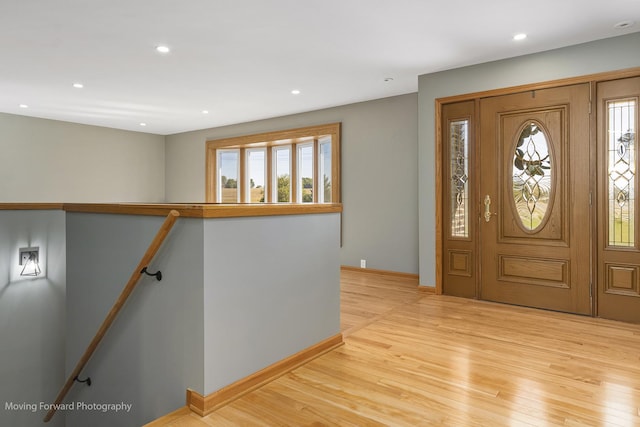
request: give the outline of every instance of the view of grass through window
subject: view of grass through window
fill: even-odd
[[[266,170],[265,166],[266,160],[266,150],[262,148],[258,149],[247,149],[247,174],[248,178],[247,183],[249,187],[246,192],[249,203],[264,203],[266,198],[266,182],[265,178],[266,174]]]
[[[219,171],[221,191],[221,202],[226,203],[237,203],[239,200],[238,179],[239,175],[239,150],[220,150],[218,163],[219,167]]]
[[[331,144],[331,140],[327,138],[319,143],[319,168],[321,175],[323,190],[319,194],[320,199],[319,202],[324,203],[330,203],[332,200],[332,183]]]
[[[207,142],[207,176],[206,181],[208,202],[228,203],[339,203],[340,198],[339,175],[339,163],[340,123],[232,138]]]
[[[302,201],[302,203],[313,203],[313,183],[314,169],[313,171],[314,158],[313,145],[311,144],[298,145],[298,165],[299,169],[298,174],[299,179],[298,186],[298,197],[297,199]]]
[[[291,202],[290,196],[291,184],[290,180],[291,168],[291,149],[290,145],[285,147],[274,147],[275,159],[275,186],[277,189],[276,202]]]

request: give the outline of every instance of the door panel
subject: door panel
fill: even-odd
[[[568,228],[566,222],[566,175],[561,172],[568,169],[568,159],[562,142],[566,140],[564,124],[567,113],[567,105],[540,111],[531,109],[515,112],[499,112],[500,142],[498,150],[500,156],[502,176],[499,190],[501,213],[497,218],[499,222],[499,241],[533,245],[553,245],[568,246],[567,238]],[[533,125],[538,130],[536,135],[544,135],[540,141],[525,141],[520,148],[516,147],[523,129]],[[516,158],[520,160],[522,172],[514,165]],[[516,157],[516,150],[525,154]],[[544,179],[540,179],[539,173],[545,173]],[[545,193],[546,197],[544,201],[540,193]]]
[[[560,260],[538,259],[531,257],[519,257],[500,255],[499,262],[499,278],[502,280],[545,286],[565,288],[569,288],[569,262],[566,260]]]
[[[589,115],[590,93],[589,84],[583,84],[483,99],[480,103],[480,194],[483,212],[479,227],[481,299],[583,314],[591,313],[590,290],[590,207],[589,203],[590,165]]]
[[[598,83],[597,89],[598,133],[598,217],[598,315],[605,318],[640,323],[640,240],[636,230],[640,230],[636,213],[639,205],[635,195],[638,184],[637,126],[639,121],[638,104],[640,97],[640,77]]]
[[[444,226],[443,235],[443,294],[471,298],[477,297],[477,273],[475,252],[477,217],[475,194],[477,183],[474,158],[475,118],[475,101],[466,101],[442,106],[442,137],[444,149],[442,154],[443,174],[442,185]]]

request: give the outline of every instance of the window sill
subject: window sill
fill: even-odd
[[[334,213],[342,213],[342,204],[210,204],[81,204],[63,204],[61,208],[68,212],[98,213],[140,215],[165,216],[172,210],[177,210],[181,217],[208,218],[246,217],[263,216],[296,215]]]

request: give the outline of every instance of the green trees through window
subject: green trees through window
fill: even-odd
[[[340,123],[253,135],[207,142],[206,154],[207,158],[206,202],[225,203],[340,203],[340,158]]]

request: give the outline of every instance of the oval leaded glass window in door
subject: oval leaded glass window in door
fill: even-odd
[[[543,128],[537,122],[528,122],[520,133],[514,152],[512,170],[512,180],[513,196],[517,213],[516,217],[520,219],[520,225],[527,231],[534,231],[541,227],[550,208],[552,165],[550,148]]]

